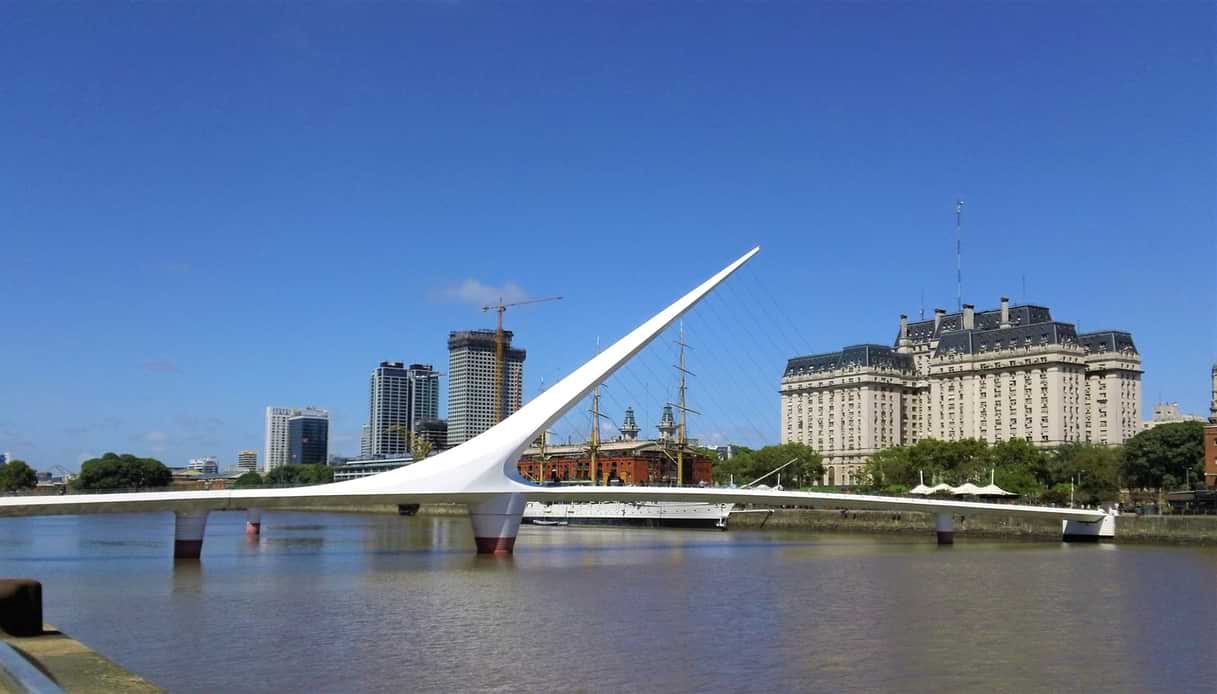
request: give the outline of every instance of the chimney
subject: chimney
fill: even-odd
[[[942,320],[945,314],[945,310],[941,308],[934,308],[934,332],[936,336],[939,332]]]
[[[1006,328],[1010,327],[1009,310],[1009,298],[1003,295],[1000,300],[1000,328]]]
[[[962,329],[969,330],[974,328],[974,306],[970,304],[964,304],[962,308]]]
[[[900,314],[900,329],[897,344],[900,351],[904,351],[909,346],[908,331],[908,318],[906,314]]]

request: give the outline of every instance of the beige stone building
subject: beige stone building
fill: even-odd
[[[1185,422],[1192,421],[1205,422],[1206,418],[1199,415],[1182,414],[1179,403],[1175,402],[1159,402],[1153,406],[1151,418],[1142,422],[1141,430],[1148,430],[1162,424]]]
[[[1139,430],[1141,363],[1130,334],[1114,330],[1079,334],[1072,324],[1054,321],[1045,306],[1011,306],[1003,296],[999,309],[977,313],[970,304],[953,315],[937,308],[933,319],[911,323],[902,315],[895,345],[861,344],[836,352],[790,358],[781,382],[782,442],[802,442],[822,452],[826,469],[825,485],[857,484],[867,458],[878,449],[914,443],[923,437],[950,440],[974,438],[994,443],[1022,437],[1046,448],[1070,442],[1121,443]]]

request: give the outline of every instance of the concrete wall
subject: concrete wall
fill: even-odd
[[[913,512],[899,513],[872,511],[842,511],[794,509],[777,509],[770,514],[763,512],[734,512],[729,519],[729,529],[735,530],[779,529],[830,532],[893,532],[932,535],[935,529],[934,515]],[[1217,516],[1149,516],[1121,515],[1116,520],[1116,542],[1135,542],[1173,544],[1217,544]],[[1008,518],[987,515],[962,518],[955,516],[955,531],[957,536],[1052,540],[1060,540],[1061,524],[1056,520]]]
[[[931,535],[935,532],[935,515],[914,512],[852,511],[845,512],[828,510],[792,509],[777,509],[772,514],[752,511],[731,513],[728,525],[730,530],[781,529],[838,532],[902,532]],[[1038,539],[1061,539],[1061,524],[1059,520],[1009,518],[987,515],[955,518],[955,530],[958,535],[981,537],[1004,537]]]

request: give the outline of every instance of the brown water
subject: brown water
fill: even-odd
[[[1217,549],[968,541],[941,550],[927,537],[619,529],[525,528],[511,560],[474,556],[467,519],[375,515],[266,513],[261,542],[246,541],[241,513],[214,513],[209,523],[202,562],[175,565],[171,559],[172,517],[166,514],[0,519],[0,575],[34,577],[44,582],[47,620],[172,692],[538,691],[1062,691],[1217,691]]]

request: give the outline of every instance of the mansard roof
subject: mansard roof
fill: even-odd
[[[975,353],[996,351],[1018,347],[1054,344],[1080,344],[1074,324],[1053,321],[1044,323],[1037,323],[987,330],[967,330],[950,332],[943,335],[939,341],[935,351],[935,356],[958,352],[971,354]]]
[[[945,333],[962,329],[963,320],[962,313],[956,312],[944,315],[936,333],[933,319],[910,323],[908,327],[908,336],[913,342],[924,341],[940,337]],[[1013,305],[1008,308],[1010,326],[1031,325],[1052,322],[1050,311],[1046,306],[1029,305]],[[982,330],[1000,329],[1001,319],[1001,310],[997,309],[974,312],[974,329]]]
[[[1085,333],[1079,335],[1079,340],[1089,353],[1098,353],[1131,351],[1138,354],[1130,333],[1123,331],[1108,330]]]
[[[796,357],[788,360],[784,376],[788,376],[827,371],[849,367],[879,367],[906,370],[913,370],[913,361],[911,355],[897,353],[891,346],[877,344],[860,344],[846,347],[836,352]]]

